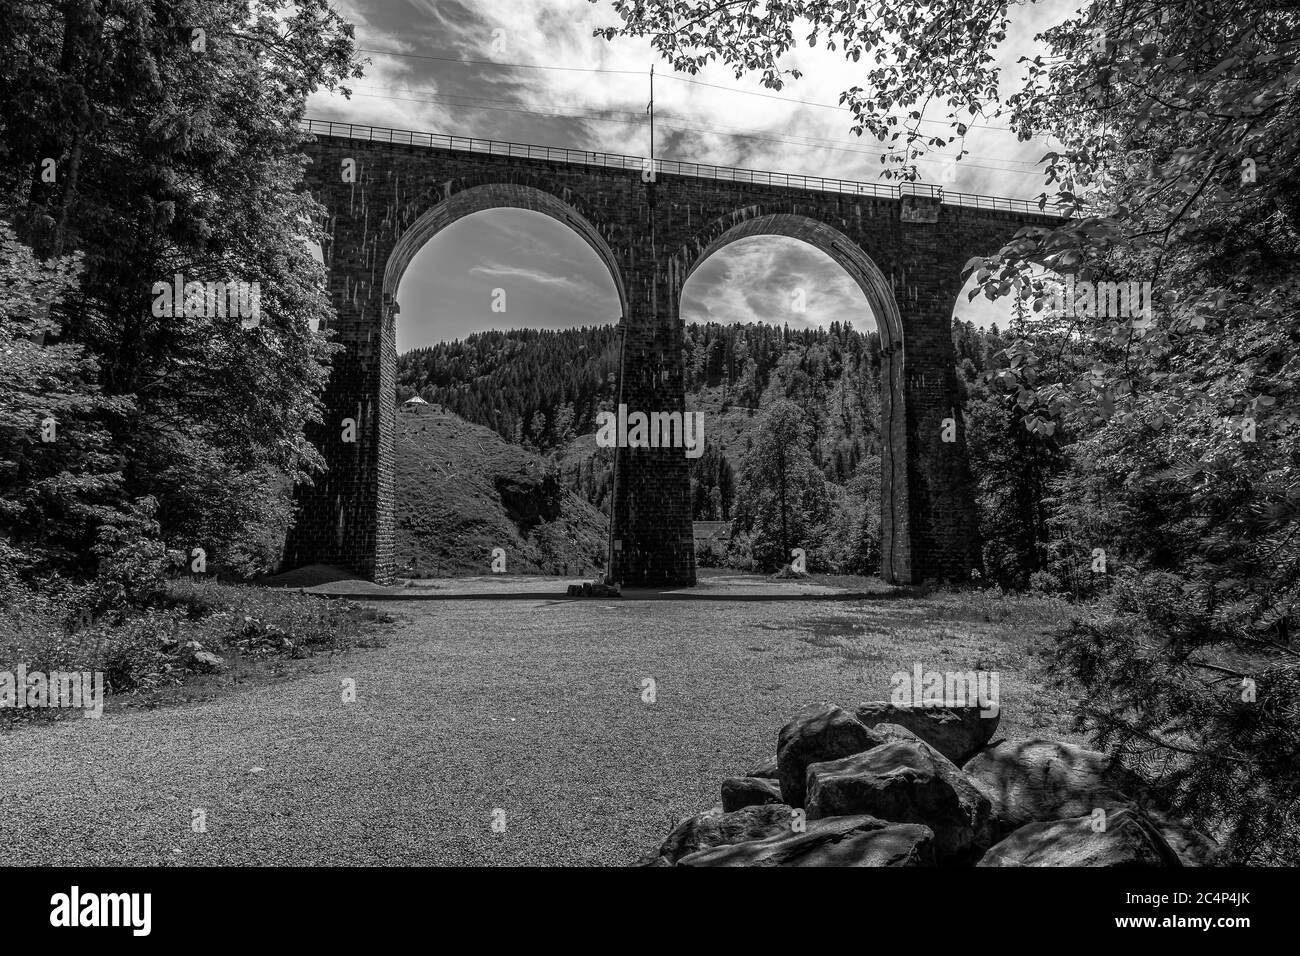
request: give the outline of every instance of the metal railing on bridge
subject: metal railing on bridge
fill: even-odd
[[[928,184],[902,183],[895,185],[873,183],[656,159],[654,163],[655,175],[670,174],[846,194],[896,199],[907,195],[935,199],[947,204],[982,209],[1051,215],[1035,201],[945,191],[942,187]],[[623,154],[516,143],[437,133],[386,128],[324,120],[304,119],[299,125],[304,131],[314,134],[368,141],[437,148],[486,154],[643,171],[648,169],[647,158]]]

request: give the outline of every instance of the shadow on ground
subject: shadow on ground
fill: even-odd
[[[567,594],[569,585],[581,582],[565,577],[521,575],[494,575],[448,578],[403,579],[399,585],[387,586],[356,578],[354,573],[336,567],[312,566],[261,580],[262,586],[287,588],[321,596],[385,601],[440,600],[534,601],[542,599],[558,602],[611,601],[723,601],[748,602],[833,601],[875,600],[914,596],[914,589],[892,587],[877,578],[839,578],[827,583],[814,576],[797,579],[768,577],[760,574],[702,569],[695,587],[624,587],[620,597],[578,597]]]

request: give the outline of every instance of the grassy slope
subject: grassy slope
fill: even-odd
[[[468,423],[451,413],[430,406],[400,411],[397,453],[396,549],[399,569],[413,576],[490,572],[493,547],[505,548],[508,573],[594,574],[605,552],[607,518],[579,497],[564,492],[554,499],[555,515],[544,489],[547,461],[523,448],[505,442],[492,430]]]
[[[125,707],[146,707],[208,698],[238,685],[250,685],[292,672],[298,658],[334,655],[353,648],[382,646],[388,614],[350,601],[323,601],[314,596],[214,580],[181,578],[168,582],[165,595],[153,609],[110,612],[69,628],[67,598],[18,593],[0,594],[0,671],[12,670],[21,662],[31,671],[101,671],[104,676],[106,713]],[[0,707],[0,732],[13,725],[82,717],[80,710],[44,709],[14,709]],[[220,658],[216,663],[199,655],[204,652]]]

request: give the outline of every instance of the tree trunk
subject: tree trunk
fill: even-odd
[[[783,448],[778,447],[779,494],[781,523],[782,563],[783,565],[790,552],[788,538],[787,505],[786,497],[787,493],[786,466]]]

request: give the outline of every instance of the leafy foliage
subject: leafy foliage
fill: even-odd
[[[285,527],[289,487],[322,461],[303,437],[303,426],[315,417],[332,347],[315,329],[331,314],[320,271],[303,239],[318,237],[319,208],[299,187],[304,160],[297,124],[307,95],[317,87],[337,88],[353,71],[351,30],[323,0],[247,4],[225,0],[83,3],[19,0],[8,5],[0,35],[0,190],[18,234],[40,260],[76,249],[83,266],[80,283],[50,304],[61,348],[75,345],[95,369],[94,383],[116,413],[99,419],[117,462],[98,464],[90,433],[68,430],[96,474],[114,474],[119,503],[155,498],[160,537],[179,549],[201,544],[218,563],[245,574],[263,569],[276,556],[259,529]],[[157,308],[155,284],[171,285],[179,275],[186,282],[241,282],[260,291],[258,323],[246,329],[237,317],[186,308],[171,316]]]
[[[121,461],[111,445],[109,425],[132,408],[129,399],[105,397],[98,384],[98,363],[81,344],[56,340],[63,328],[57,309],[76,288],[79,260],[75,255],[41,261],[0,222],[0,530],[0,563],[9,563],[12,572],[29,577],[62,568],[93,572],[91,549],[100,526],[123,518]]]
[[[623,21],[622,26],[599,29],[596,34],[611,39],[617,36],[650,37],[653,46],[675,69],[693,74],[714,60],[732,66],[737,77],[756,72],[766,87],[777,90],[802,76],[798,69],[782,67],[779,59],[803,42],[842,53],[847,60],[863,64],[863,82],[841,92],[840,101],[852,114],[852,132],[873,136],[886,147],[882,174],[912,180],[918,178],[917,160],[932,149],[942,148],[964,137],[973,118],[984,114],[990,92],[997,90],[999,71],[987,51],[1007,38],[1009,0],[977,0],[938,6],[919,0],[904,3],[845,0],[780,0],[764,3],[719,3],[705,0],[609,0]],[[948,110],[952,130],[947,136],[924,133],[921,128],[928,106],[935,101]]]
[[[1141,608],[1140,624],[1127,640],[1119,623],[1078,631],[1062,648],[1063,659],[1103,706],[1089,706],[1081,720],[1119,753],[1143,759],[1175,806],[1217,823],[1241,860],[1277,860],[1294,851],[1300,782],[1293,770],[1298,729],[1291,703],[1300,662],[1294,645],[1300,589],[1300,481],[1300,377],[1297,279],[1296,87],[1300,16],[1247,3],[1168,5],[1122,1],[1088,10],[1045,35],[1059,63],[1032,62],[1027,88],[1011,102],[1021,131],[1051,132],[1066,148],[1047,156],[1047,174],[1076,218],[1057,230],[1024,236],[986,264],[985,288],[1006,286],[1041,309],[1046,289],[1026,279],[1030,256],[1086,280],[1115,277],[1150,281],[1156,294],[1150,323],[1129,316],[1045,313],[1040,346],[1022,346],[1013,375],[1020,388],[1035,392],[1045,413],[1080,435],[1057,489],[1056,522],[1133,566],[1140,600],[1121,592],[1114,601],[1121,615]],[[1062,358],[1054,371],[1044,359],[1045,339]],[[1256,700],[1242,700],[1242,684],[1256,686]],[[1084,520],[1080,500],[1097,503]]]
[[[810,569],[817,567],[827,535],[831,504],[824,477],[814,464],[810,450],[811,431],[801,409],[791,400],[779,400],[764,411],[755,443],[741,463],[739,505],[733,527],[752,536],[753,557],[760,569],[773,570],[790,562],[792,548],[805,549]]]

